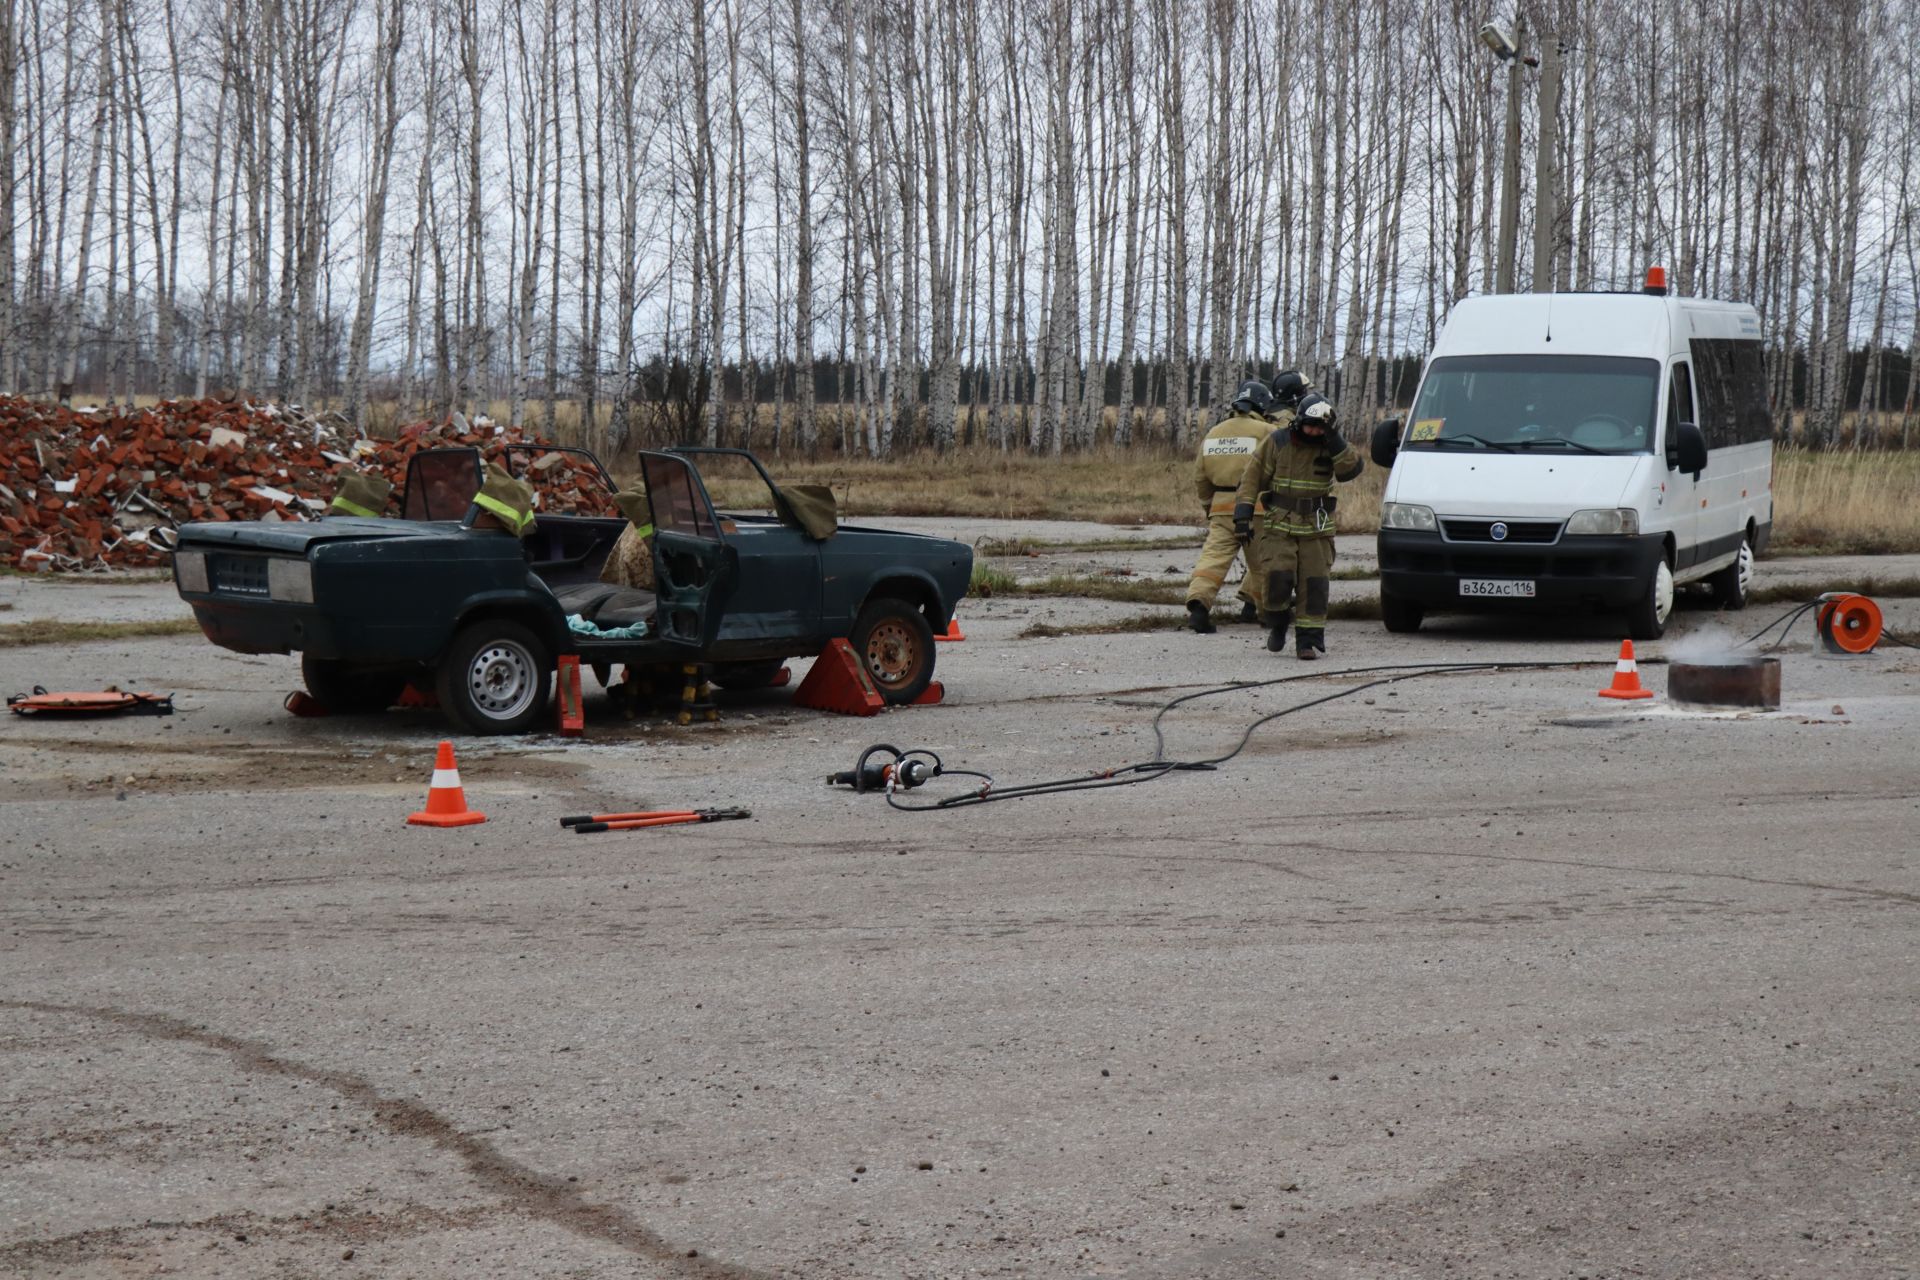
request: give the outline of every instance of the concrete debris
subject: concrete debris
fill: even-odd
[[[0,563],[27,570],[65,572],[164,566],[167,553],[149,540],[153,529],[196,521],[316,519],[326,512],[344,467],[382,472],[396,488],[388,514],[398,516],[409,457],[423,449],[472,445],[496,461],[511,444],[534,443],[521,432],[482,418],[407,425],[396,440],[363,439],[336,415],[317,417],[292,407],[240,400],[176,400],[137,410],[98,408],[69,409],[19,398],[0,397]],[[541,455],[534,476],[541,511],[618,516],[592,469],[572,455]]]

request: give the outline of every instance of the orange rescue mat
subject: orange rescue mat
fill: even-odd
[[[106,690],[50,692],[43,687],[35,686],[31,694],[10,695],[6,700],[7,707],[16,714],[95,715],[123,713],[157,715],[173,715],[172,696],[125,691],[111,685]]]
[[[644,811],[571,816],[560,819],[562,827],[572,827],[577,833],[586,834],[616,830],[628,830],[662,826],[746,819],[751,817],[750,811],[742,808],[723,809]]]

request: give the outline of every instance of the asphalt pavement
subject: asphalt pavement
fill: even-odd
[[[1015,596],[964,604],[965,642],[939,647],[946,702],[857,720],[796,709],[787,690],[726,696],[717,726],[629,722],[592,697],[585,739],[457,740],[465,796],[489,821],[453,831],[412,828],[445,726],[434,711],[298,720],[280,709],[298,661],[223,653],[192,636],[0,649],[0,688],[124,686],[177,694],[174,717],[0,722],[0,1274],[28,1276],[891,1277],[1897,1277],[1920,1273],[1920,1016],[1914,999],[1920,898],[1920,651],[1825,656],[1803,620],[1782,645],[1782,711],[1716,715],[1673,708],[1659,658],[1712,635],[1736,641],[1788,607],[1680,611],[1666,641],[1639,646],[1649,702],[1603,702],[1621,632],[1603,620],[1441,619],[1412,637],[1336,620],[1322,664],[1266,653],[1255,628],[1072,633],[1143,606]],[[823,785],[872,742],[925,748],[1004,787],[1050,778],[1141,782],[931,813]],[[166,584],[83,586],[0,580],[0,625],[39,616],[165,618],[179,611]],[[579,837],[556,819],[589,810],[743,805],[753,820]],[[1228,759],[1207,770],[1094,776],[1155,757],[1154,714],[1168,699],[1216,687],[1164,717],[1162,759]],[[1431,663],[1587,665],[1420,675],[1370,687],[1361,667]],[[1883,601],[1892,629],[1920,638],[1920,599]],[[919,805],[983,785],[956,775],[900,798]],[[1121,561],[1142,576],[1191,556],[1158,548]],[[1909,571],[1894,559],[1832,575]]]

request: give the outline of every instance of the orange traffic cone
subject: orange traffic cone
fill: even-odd
[[[455,763],[452,742],[443,740],[439,746],[425,810],[411,814],[407,820],[409,824],[439,827],[455,827],[475,824],[487,821],[484,814],[467,809],[462,786]]]
[[[935,634],[934,639],[938,642],[954,642],[965,641],[966,637],[959,626],[956,612],[950,619],[947,629],[943,632]]]
[[[1631,640],[1623,640],[1611,687],[1598,692],[1600,697],[1627,700],[1653,698],[1653,693],[1642,686],[1639,679]]]

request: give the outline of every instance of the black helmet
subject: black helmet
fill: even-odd
[[[1298,404],[1294,421],[1295,426],[1318,426],[1324,429],[1331,429],[1335,422],[1337,415],[1333,405],[1323,396],[1313,393],[1303,395]]]
[[[1271,394],[1274,401],[1279,407],[1296,407],[1300,399],[1311,387],[1310,381],[1296,369],[1284,369],[1276,374],[1271,383]]]
[[[1256,379],[1244,382],[1238,389],[1230,405],[1234,411],[1247,412],[1264,416],[1272,405],[1272,396],[1265,383]]]

